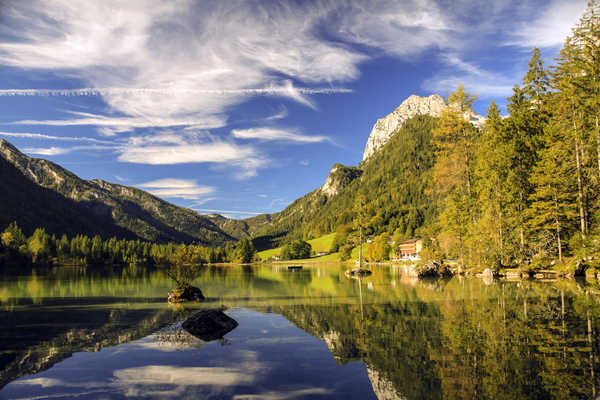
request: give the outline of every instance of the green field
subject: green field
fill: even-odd
[[[318,252],[325,252],[329,251],[335,237],[335,233],[333,233],[314,239],[308,240],[308,243],[311,244],[313,251]],[[282,247],[271,249],[263,251],[257,253],[261,260],[265,261],[271,259],[272,257],[281,253]],[[333,255],[329,255],[327,256],[319,257],[318,260],[326,260],[326,257],[329,257]],[[336,261],[338,258],[336,252],[336,256],[330,260]]]
[[[315,252],[326,252],[330,249],[336,234],[332,233],[315,239],[308,240],[308,243],[311,244],[312,248]],[[261,260],[266,261],[272,259],[272,257],[281,253],[282,247],[262,251],[257,253]],[[305,261],[309,260],[322,261],[340,261],[339,257],[339,253],[333,253],[328,255],[302,260],[294,260],[297,261]],[[358,247],[352,250],[352,260],[358,260]],[[367,249],[367,244],[363,244],[363,258],[365,257]]]

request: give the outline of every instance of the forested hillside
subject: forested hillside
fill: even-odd
[[[67,198],[52,190],[41,187],[25,177],[19,170],[7,161],[0,157],[0,225],[3,229],[12,222],[16,222],[23,227],[26,235],[31,235],[37,227],[44,227],[49,233],[74,235],[84,233],[92,235],[98,234],[104,237],[117,236],[132,239],[135,235],[89,211],[85,206]]]
[[[430,250],[440,256],[455,257],[467,265],[504,265],[527,264],[548,266],[556,260],[557,269],[566,257],[596,263],[600,247],[600,231],[598,190],[600,182],[600,8],[594,1],[588,8],[566,42],[555,65],[545,68],[539,49],[534,49],[527,71],[520,85],[515,85],[507,106],[508,116],[502,117],[496,103],[490,103],[485,124],[480,130],[464,118],[476,98],[460,87],[448,97],[449,106],[436,118],[421,116],[408,120],[377,153],[361,164],[362,176],[354,180],[338,193],[328,196],[318,189],[290,205],[261,232],[280,236],[309,238],[335,231],[341,224],[348,224],[356,219],[355,199],[364,195],[367,234],[384,234],[397,239],[418,236],[435,239],[427,242]]]
[[[368,206],[366,212],[369,219],[367,234],[400,230],[405,237],[413,236],[422,226],[432,222],[436,213],[436,198],[427,194],[431,176],[430,171],[434,163],[434,147],[432,143],[432,130],[436,124],[436,119],[428,116],[418,116],[407,121],[380,151],[359,168],[337,165],[327,181],[337,182],[337,193],[328,195],[320,188],[297,200],[280,213],[272,216],[270,221],[258,234],[275,236],[284,241],[294,237],[312,238],[335,231],[338,225],[352,223],[355,214],[354,203],[357,196],[362,194],[366,197]]]

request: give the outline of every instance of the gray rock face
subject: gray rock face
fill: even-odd
[[[322,185],[321,190],[322,193],[328,196],[332,196],[338,193],[338,189],[333,178],[333,174],[337,171],[339,167],[335,166],[334,166],[324,184]]]
[[[347,186],[354,180],[358,178],[362,175],[362,171],[355,167],[350,167],[339,164],[335,164],[332,168],[325,182],[320,189],[321,193],[329,197],[334,196],[337,194]]]
[[[403,400],[407,398],[402,396],[395,388],[392,382],[391,382],[382,374],[373,368],[367,367],[368,377],[371,382],[373,390],[378,399],[379,400]]]
[[[416,95],[412,95],[405,100],[399,107],[385,117],[377,120],[369,136],[363,155],[363,161],[365,161],[380,149],[388,141],[395,131],[403,125],[409,119],[419,115],[429,115],[435,117],[439,117],[442,111],[447,105],[444,99],[438,93],[427,97],[421,97]],[[479,128],[483,125],[485,118],[477,114],[471,110],[464,112],[464,118]]]
[[[369,158],[389,140],[393,133],[409,119],[419,115],[429,115],[438,117],[446,105],[445,100],[440,96],[436,94],[427,97],[421,97],[416,95],[412,95],[405,100],[399,107],[385,117],[377,120],[371,132],[366,145],[363,156],[363,161]]]
[[[218,309],[205,309],[191,316],[183,322],[182,327],[188,332],[194,336],[206,341],[216,340],[221,338],[226,334],[234,329],[238,326],[238,322],[228,316]]]

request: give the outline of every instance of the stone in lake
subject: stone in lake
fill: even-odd
[[[204,296],[199,288],[186,284],[184,284],[172,290],[168,294],[168,302],[173,303],[179,303],[187,301],[197,301],[204,300]]]
[[[219,339],[238,326],[238,322],[233,319],[218,309],[206,309],[194,314],[184,321],[182,325],[183,329],[201,340],[208,341]]]
[[[442,262],[436,261],[430,261],[423,264],[418,264],[411,269],[410,274],[419,278],[434,277],[443,277],[441,278],[451,277],[453,274],[449,267]]]
[[[362,269],[357,267],[351,270],[348,270],[344,273],[348,276],[356,276],[354,277],[367,276],[372,274],[372,272],[370,270],[366,269]]]

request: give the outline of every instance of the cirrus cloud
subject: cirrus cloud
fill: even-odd
[[[235,138],[242,139],[256,139],[264,141],[280,141],[304,143],[318,143],[332,140],[327,136],[314,136],[304,135],[291,130],[266,127],[256,127],[258,128],[240,129],[236,129],[232,130],[232,134]]]
[[[216,190],[213,186],[200,185],[194,180],[190,180],[171,178],[165,178],[140,184],[136,186],[146,190],[152,194],[160,197],[171,198],[181,198],[187,200],[198,200],[210,194],[214,193]]]

